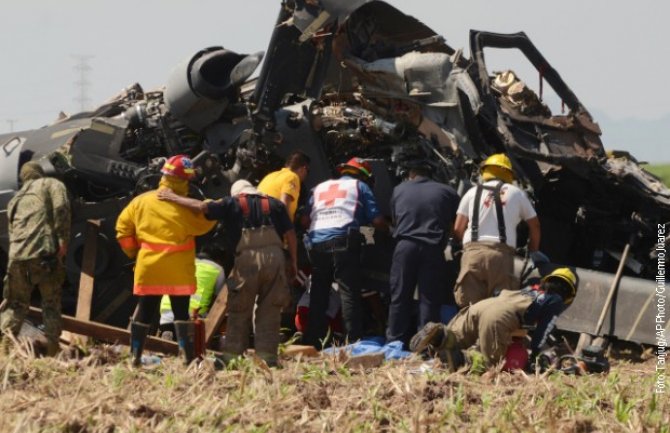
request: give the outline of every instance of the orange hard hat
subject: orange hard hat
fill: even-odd
[[[352,157],[350,160],[343,164],[341,164],[337,167],[340,174],[346,174],[347,172],[351,173],[351,172],[363,174],[366,178],[370,178],[372,175],[372,169],[369,162],[357,157]]]
[[[192,179],[195,175],[195,173],[191,159],[185,155],[176,155],[169,158],[162,167],[161,172],[165,175],[173,176],[181,179],[188,180]]]

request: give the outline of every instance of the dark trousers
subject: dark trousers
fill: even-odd
[[[140,296],[138,303],[138,312],[135,320],[141,323],[151,324],[158,313],[162,295],[147,295],[145,296]],[[170,301],[175,321],[184,321],[189,320],[189,306],[190,296],[186,295],[187,296],[170,296]]]
[[[357,244],[340,251],[327,250],[321,251],[317,243],[309,253],[312,269],[312,275],[308,321],[308,327],[304,336],[304,342],[320,349],[327,333],[328,319],[325,314],[328,306],[330,288],[334,280],[338,284],[341,300],[342,316],[348,339],[351,343],[361,338],[363,331],[363,321],[361,287],[360,256],[360,248]]]
[[[388,341],[401,340],[407,345],[411,336],[415,334],[417,329],[412,327],[412,317],[413,295],[418,284],[419,300],[419,314],[417,327],[421,329],[427,322],[440,322],[441,292],[445,290],[446,264],[442,247],[406,239],[400,239],[394,251],[390,276],[390,300],[389,317],[386,335]]]

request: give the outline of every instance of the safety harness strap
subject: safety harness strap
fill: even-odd
[[[245,227],[251,227],[250,212],[249,201],[246,194],[240,194],[238,197],[238,202],[242,211]],[[263,217],[263,225],[272,225],[270,218],[270,204],[268,196],[257,196],[260,200],[261,210]]]
[[[479,211],[483,185],[477,183],[475,197],[473,207],[473,212],[471,230],[471,242],[477,242],[479,238],[478,230],[479,228]]]
[[[506,243],[506,229],[501,198],[501,189],[504,184],[504,181],[499,181],[495,187],[481,184],[477,184],[476,188],[475,199],[473,207],[473,214],[471,230],[471,242],[477,242],[479,238],[478,229],[479,231],[479,213],[482,191],[485,189],[493,193],[497,219],[498,223],[499,237],[501,243]]]

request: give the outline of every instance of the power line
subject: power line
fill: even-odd
[[[9,128],[9,132],[14,132],[14,125],[17,121],[18,123],[18,119],[6,119],[7,124],[8,122]]]
[[[77,60],[77,62],[74,68],[79,74],[79,79],[73,83],[78,87],[79,94],[74,100],[79,103],[80,111],[86,111],[89,105],[90,99],[88,96],[88,89],[90,85],[88,78],[89,73],[92,69],[89,64],[89,61],[95,56],[91,55],[73,55],[71,56]]]

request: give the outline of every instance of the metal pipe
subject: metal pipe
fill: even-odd
[[[630,249],[630,243],[627,243],[622,254],[618,267],[617,271],[613,280],[606,300],[602,310],[598,321],[595,330],[594,335],[598,336],[600,334],[606,315],[608,309],[611,304],[613,298],[622,276],[625,265]]]

